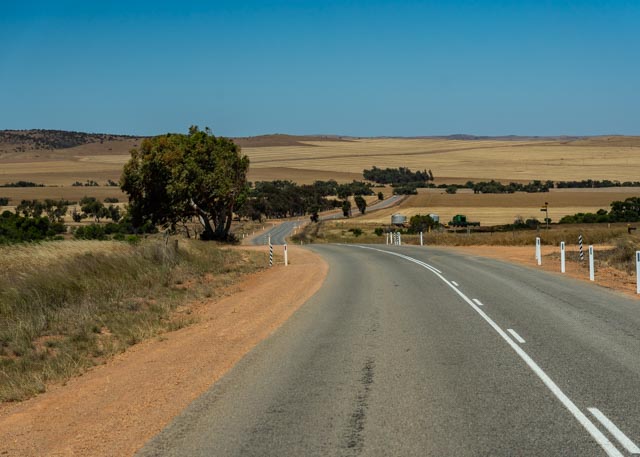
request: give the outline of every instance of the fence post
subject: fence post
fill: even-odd
[[[561,258],[561,272],[564,273],[565,273],[565,243],[563,240],[560,244]]]
[[[535,255],[537,262],[538,265],[541,265],[541,242],[540,237],[536,237],[536,248]]]
[[[589,244],[589,271],[590,281],[594,281],[594,253],[593,246]]]

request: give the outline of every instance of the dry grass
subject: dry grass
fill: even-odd
[[[21,400],[44,390],[49,382],[66,379],[76,374],[135,343],[163,332],[174,330],[192,322],[188,308],[176,314],[175,310],[198,297],[209,297],[236,279],[238,275],[266,265],[265,255],[258,252],[244,253],[238,250],[222,249],[211,243],[181,241],[178,251],[161,241],[148,240],[139,245],[111,242],[78,241],[49,243],[4,247],[0,249],[0,401]]]
[[[610,244],[622,239],[639,240],[638,236],[627,234],[625,223],[611,226],[586,225],[555,226],[548,230],[526,230],[495,232],[467,233],[462,229],[457,233],[442,231],[434,231],[422,234],[425,245],[460,246],[482,245],[495,246],[531,246],[535,244],[535,238],[540,237],[543,245],[557,245],[564,240],[568,245],[577,244],[578,236],[583,236],[585,246],[589,244]],[[374,233],[376,228],[382,228],[384,224],[377,224],[373,222],[364,222],[357,219],[352,219],[348,221],[324,221],[318,224],[309,224],[300,235],[292,238],[297,242],[314,243],[340,243],[385,244],[385,235],[379,236]],[[419,245],[419,235],[406,233],[402,235],[402,244]],[[357,236],[352,232],[354,228],[359,228],[363,233]]]

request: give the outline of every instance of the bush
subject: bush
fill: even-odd
[[[48,217],[24,217],[9,211],[4,211],[0,217],[0,244],[8,244],[22,242],[40,241],[54,238],[65,231],[65,226],[61,223],[52,223]]]
[[[105,204],[106,203],[118,203],[119,201],[119,199],[114,197],[108,197],[104,199]]]
[[[9,198],[5,197],[0,197],[0,206],[7,206],[9,203]]]
[[[378,236],[382,236],[384,232],[383,228],[379,227],[378,227],[374,229],[374,234]]]
[[[353,233],[354,236],[357,237],[361,236],[363,233],[362,229],[358,228],[353,228],[349,229],[349,232]]]

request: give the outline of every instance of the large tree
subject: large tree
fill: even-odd
[[[247,188],[246,176],[250,161],[230,139],[214,136],[208,128],[202,131],[192,125],[187,135],[177,134],[168,134],[147,139],[142,142],[139,148],[131,150],[131,158],[125,166],[121,180],[121,188],[128,194],[133,222],[141,225],[148,222],[174,227],[179,223],[196,218],[203,227],[202,239],[227,240],[234,211],[246,196]]]

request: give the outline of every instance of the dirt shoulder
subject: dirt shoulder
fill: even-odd
[[[227,296],[217,301],[203,301],[192,308],[199,321],[193,325],[137,345],[103,365],[99,366],[61,386],[52,386],[46,393],[25,402],[0,405],[0,455],[23,456],[122,456],[131,455],[165,426],[192,401],[204,392],[260,341],[267,337],[284,322],[309,298],[319,289],[328,271],[328,266],[319,256],[301,248],[290,246],[288,267],[279,266],[251,275],[228,291]]]
[[[560,256],[559,247],[542,245],[541,249],[542,255],[542,265],[538,266],[535,257],[535,247],[521,246],[480,246],[448,247],[438,246],[438,248],[450,249],[458,252],[502,260],[529,266],[561,275],[560,268]],[[595,270],[595,284],[624,293],[635,298],[639,297],[636,293],[636,280],[635,276],[597,262]],[[574,247],[567,246],[566,255],[566,271],[565,275],[577,279],[590,282],[586,249],[585,250],[585,259],[582,263],[578,261],[578,250]],[[593,249],[597,260],[598,250],[609,248],[609,246],[597,246]]]

